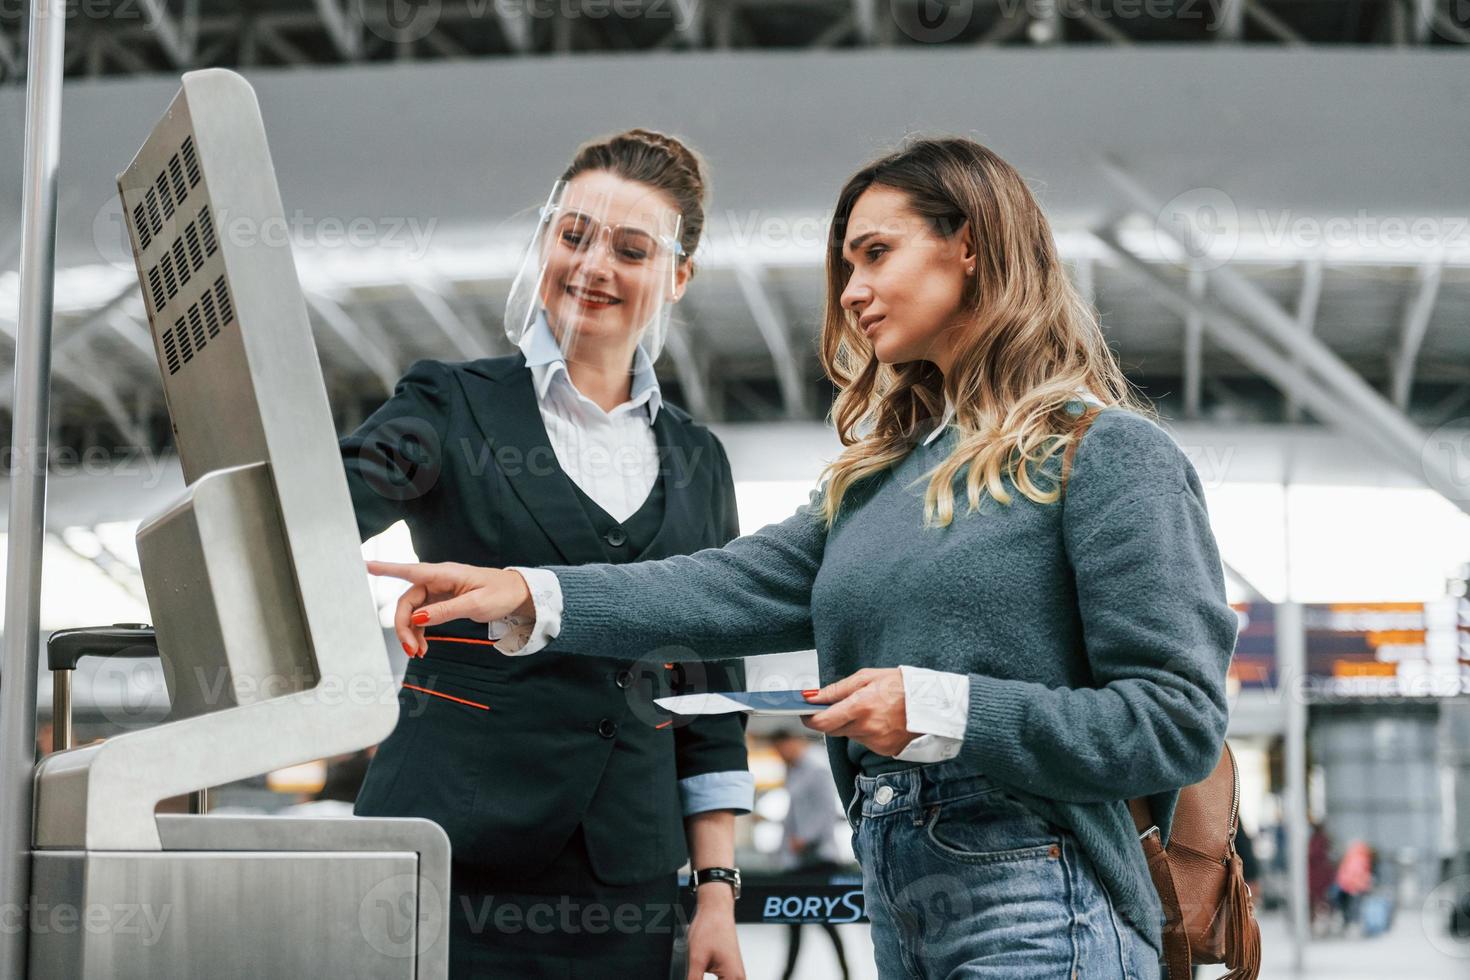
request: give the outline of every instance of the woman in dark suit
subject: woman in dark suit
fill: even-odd
[[[698,157],[670,136],[637,130],[581,147],[549,201],[508,304],[506,325],[521,354],[462,363],[416,362],[392,398],[340,444],[362,537],[405,520],[421,559],[501,566],[646,560],[719,546],[739,534],[732,476],[720,441],[661,396],[653,369],[672,304],[683,295],[703,223],[704,176]],[[651,703],[660,695],[744,687],[739,664],[680,664],[679,650],[644,648],[636,636],[576,661],[502,656],[491,645],[514,648],[520,624],[459,621],[430,630],[421,649],[410,649],[396,730],[379,747],[356,802],[358,814],[426,817],[442,825],[452,842],[451,959],[455,976],[668,978],[679,917],[676,870],[689,858],[695,871],[733,866],[733,820],[753,799],[741,720],[733,715],[676,721]],[[697,886],[698,909],[689,928],[688,976],[744,977],[734,926],[734,887],[719,879]]]

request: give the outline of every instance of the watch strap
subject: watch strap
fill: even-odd
[[[695,870],[691,873],[690,888],[696,891],[702,885],[714,882],[724,882],[730,885],[734,893],[734,897],[739,898],[741,890],[740,870],[733,868],[713,867]]]

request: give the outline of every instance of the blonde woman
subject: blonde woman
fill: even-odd
[[[787,520],[719,548],[641,565],[499,570],[458,566],[372,566],[413,583],[398,605],[397,630],[407,644],[419,643],[422,624],[534,615],[553,651],[590,652],[614,638],[648,647],[683,644],[707,657],[816,647],[825,688],[807,695],[825,708],[807,721],[826,736],[837,785],[853,822],[880,976],[911,978],[1158,977],[1162,914],[1125,801],[1147,794],[1166,838],[1178,790],[1207,776],[1218,759],[1228,720],[1224,681],[1236,631],[1197,475],[1179,448],[1135,403],[1091,312],[1067,281],[1048,223],[1019,173],[989,150],[967,139],[922,140],[859,171],[839,194],[827,259],[828,300],[821,347],[824,366],[840,390],[833,415],[846,448],[809,504]]]

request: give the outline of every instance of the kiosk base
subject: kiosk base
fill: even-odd
[[[449,843],[440,827],[426,820],[385,818],[313,818],[161,815],[158,820],[164,851],[33,850],[30,976],[152,980],[167,976],[251,980],[260,977],[346,976],[373,979],[446,977],[448,966]]]

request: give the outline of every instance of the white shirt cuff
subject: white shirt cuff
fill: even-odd
[[[904,687],[907,730],[919,736],[907,745],[895,758],[904,761],[925,763],[945,761],[958,755],[967,729],[969,709],[969,677],[965,674],[938,671],[904,665],[900,667]]]
[[[539,652],[559,634],[563,609],[563,595],[555,574],[545,569],[513,566],[508,569],[519,573],[525,581],[531,593],[534,609],[534,619],[529,621],[522,617],[512,616],[502,620],[491,621],[488,625],[488,637],[496,643],[496,649],[508,656],[524,656]]]

